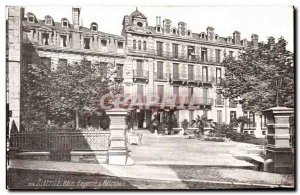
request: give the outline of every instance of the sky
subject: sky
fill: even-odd
[[[282,36],[289,42],[287,47],[291,52],[294,49],[293,44],[294,40],[293,33],[293,8],[286,6],[262,6],[258,7],[240,6],[232,7],[234,6],[209,6],[205,7],[201,6],[137,6],[138,10],[142,12],[148,19],[148,24],[151,26],[155,26],[156,22],[156,16],[161,16],[162,20],[166,18],[170,19],[172,22],[172,26],[177,27],[179,21],[187,22],[187,28],[191,30],[194,33],[206,32],[206,28],[210,26],[215,28],[215,33],[223,37],[232,36],[232,33],[236,30],[241,32],[241,37],[250,40],[253,33],[259,35],[259,41],[266,41],[269,36],[275,37],[276,39]],[[133,6],[81,6],[81,17],[83,26],[89,27],[92,22],[97,22],[99,30],[104,32],[121,35],[123,16],[128,15],[137,8]],[[38,19],[44,19],[44,15],[51,15],[55,21],[59,21],[64,17],[68,18],[71,23],[72,21],[72,6],[25,6],[25,13],[29,12],[33,12]]]

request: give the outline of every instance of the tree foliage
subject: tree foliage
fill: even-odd
[[[120,91],[120,85],[114,82],[114,77],[116,73],[116,66],[112,63],[94,62],[93,64],[84,57],[81,61],[68,64],[59,64],[56,69],[52,71],[47,67],[42,64],[30,66],[24,80],[25,81],[24,88],[24,107],[22,115],[24,117],[23,124],[30,128],[30,124],[38,123],[39,124],[46,124],[49,119],[56,124],[60,124],[69,122],[73,123],[76,118],[76,114],[87,115],[96,115],[100,117],[105,114],[100,105],[100,98],[104,95],[109,93],[116,94]]]
[[[255,111],[259,111],[276,106],[276,96],[277,86],[274,81],[278,78],[282,78],[282,83],[278,90],[279,98],[278,98],[280,106],[294,107],[294,79],[293,56],[292,52],[286,50],[287,41],[283,37],[279,38],[277,43],[271,44],[259,43],[258,48],[254,48],[250,43],[244,50],[240,51],[237,57],[226,57],[222,64],[225,68],[225,77],[220,84],[220,92],[225,98],[236,99],[241,99],[240,103],[242,103],[244,109]]]

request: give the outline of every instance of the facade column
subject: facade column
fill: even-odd
[[[289,120],[294,111],[292,108],[282,107],[275,107],[263,111],[263,114],[267,117],[267,121],[268,135],[267,133],[268,144],[266,150],[266,154],[265,171],[275,172],[280,173],[293,173],[293,156],[290,144],[290,124]]]
[[[110,130],[111,134],[110,141],[110,148],[108,152],[108,163],[114,165],[127,165],[128,155],[127,145],[126,140],[126,122],[127,110],[118,108],[114,108],[105,112],[109,116],[110,120]]]

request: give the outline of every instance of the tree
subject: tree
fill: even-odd
[[[202,134],[204,134],[204,128],[209,124],[209,120],[206,115],[202,115],[201,118],[198,114],[196,118],[197,119],[192,120],[191,126],[192,125],[194,125],[195,124],[197,128],[200,132]]]
[[[31,107],[36,114],[37,115],[42,115],[47,120],[41,120],[36,117],[32,120],[26,121],[30,124],[35,121],[37,121],[43,125],[49,119],[55,123],[61,125],[65,123],[71,123],[78,128],[79,122],[79,115],[86,116],[96,115],[100,117],[106,118],[104,110],[100,107],[100,98],[104,95],[110,93],[114,95],[120,91],[120,86],[114,82],[114,78],[116,71],[116,66],[112,63],[95,62],[93,63],[84,58],[79,62],[75,62],[70,64],[58,65],[57,69],[53,71],[46,71],[45,67],[41,66],[32,66],[34,67],[38,67],[31,70],[26,78],[27,83],[26,93],[30,94],[35,101],[31,101],[28,99],[26,106],[25,113]],[[37,108],[39,104],[43,106],[41,108]],[[101,123],[106,126],[108,124]]]
[[[248,44],[245,49],[239,52],[237,58],[229,57],[225,58],[222,64],[225,68],[225,78],[221,80],[219,92],[226,98],[233,99],[241,99],[240,103],[241,103],[244,109],[255,111],[259,111],[276,106],[276,98],[277,86],[275,85],[277,78],[282,78],[282,84],[278,89],[278,95],[279,105],[281,106],[294,107],[294,80],[293,57],[292,52],[286,50],[287,41],[282,36],[277,43],[259,43],[258,48],[254,48],[251,44]]]

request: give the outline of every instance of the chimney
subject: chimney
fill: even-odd
[[[179,36],[185,36],[186,32],[186,23],[182,22],[179,22],[178,24],[178,28]]]
[[[270,49],[274,49],[273,48],[275,44],[275,38],[271,36],[271,37],[268,38],[268,44]]]
[[[161,16],[159,16],[159,24],[161,27]]]
[[[171,32],[171,24],[172,24],[171,20],[167,19],[163,20],[163,28],[165,33],[170,34]]]
[[[214,39],[214,30],[216,30],[212,27],[207,27],[207,40],[209,40],[213,41]]]
[[[72,10],[73,24],[75,29],[78,30],[79,30],[80,26],[80,7],[73,7]]]
[[[156,27],[158,24],[158,16],[156,16]]]
[[[233,36],[233,38],[234,44],[239,45],[241,44],[241,40],[240,33],[239,31],[234,31]]]
[[[258,47],[258,35],[254,34],[252,34],[251,39],[252,44],[254,49],[257,49]]]

